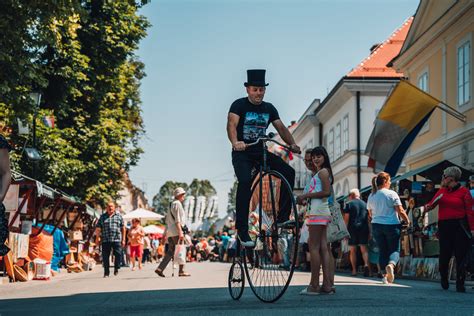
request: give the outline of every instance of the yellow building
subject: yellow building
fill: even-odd
[[[398,72],[403,72],[410,82],[452,107],[466,116],[467,121],[463,122],[437,108],[413,143],[405,158],[405,163],[408,169],[413,169],[444,160],[448,160],[469,170],[474,170],[474,110],[472,73],[473,67],[473,54],[472,45],[474,37],[474,0],[447,0],[439,1],[421,0],[405,42],[399,54],[392,62],[394,67]]]

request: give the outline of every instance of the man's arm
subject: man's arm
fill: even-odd
[[[1,180],[0,185],[0,204],[4,199],[10,185],[11,181],[11,174],[10,165],[9,154],[7,149],[0,149],[0,176]]]
[[[101,230],[98,226],[95,231],[95,242],[97,246],[100,242],[100,238]]]
[[[246,148],[246,144],[242,141],[238,141],[237,134],[237,127],[240,119],[239,115],[238,115],[234,113],[229,113],[228,115],[227,130],[228,137],[231,143],[234,150],[239,151],[244,151]]]
[[[122,247],[124,247],[126,242],[126,229],[125,225],[122,225]]]
[[[272,123],[275,128],[285,143],[289,145],[291,150],[292,151],[296,153],[301,153],[299,146],[297,146],[294,139],[292,135],[288,129],[283,123],[280,119],[278,119],[272,122]]]

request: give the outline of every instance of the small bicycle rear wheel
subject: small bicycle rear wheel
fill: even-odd
[[[252,188],[252,201],[258,200],[259,206],[256,211],[259,216],[257,230],[256,247],[252,250],[246,249],[244,257],[244,267],[250,287],[256,296],[263,302],[274,302],[280,298],[289,286],[294,271],[297,254],[298,239],[299,235],[296,204],[290,185],[282,175],[274,170],[262,174],[262,178],[255,182]],[[277,196],[278,192],[282,193],[278,196],[280,200],[286,193],[291,205],[290,213],[286,217],[279,213]],[[294,220],[285,226],[276,225],[285,220]]]
[[[231,296],[234,300],[239,300],[243,293],[245,285],[245,276],[244,271],[242,265],[240,261],[234,261],[231,266],[228,277],[228,286],[229,292]]]

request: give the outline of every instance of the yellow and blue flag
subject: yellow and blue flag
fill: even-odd
[[[375,172],[383,170],[393,176],[396,174],[407,151],[423,126],[429,118],[435,108],[441,104],[439,100],[428,94],[405,80],[401,80],[393,90],[376,118],[375,125],[368,142],[365,153],[369,156],[369,161],[368,166],[374,168]]]

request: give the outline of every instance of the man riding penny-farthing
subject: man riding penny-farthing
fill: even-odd
[[[280,144],[290,151],[300,154],[300,149],[296,144],[288,128],[283,124],[275,107],[270,103],[263,101],[267,83],[265,83],[265,70],[247,70],[248,79],[245,85],[248,97],[240,98],[233,102],[228,114],[227,133],[232,146],[232,162],[238,182],[236,198],[236,224],[239,246],[247,255],[241,253],[239,248],[237,256],[246,260],[258,262],[259,268],[249,272],[248,265],[244,262],[243,266],[252,289],[259,299],[266,302],[276,301],[281,296],[288,286],[294,269],[294,255],[291,267],[281,267],[276,258],[283,256],[280,245],[286,245],[286,251],[290,250],[296,255],[298,226],[295,220],[296,207],[292,191],[295,179],[295,171],[278,156],[267,151],[267,142],[276,142],[270,137],[266,136],[266,130],[271,123],[287,145]],[[231,289],[231,281],[235,279],[242,282],[237,285],[243,287],[244,278],[242,270],[242,263],[234,261],[229,277],[229,289]],[[259,214],[258,237],[252,239],[249,235],[249,209]],[[256,203],[250,203],[252,197],[258,195]],[[255,177],[254,169],[259,171]],[[251,256],[257,257],[251,260]],[[254,210],[251,205],[256,206]],[[242,276],[236,278],[237,274]]]

